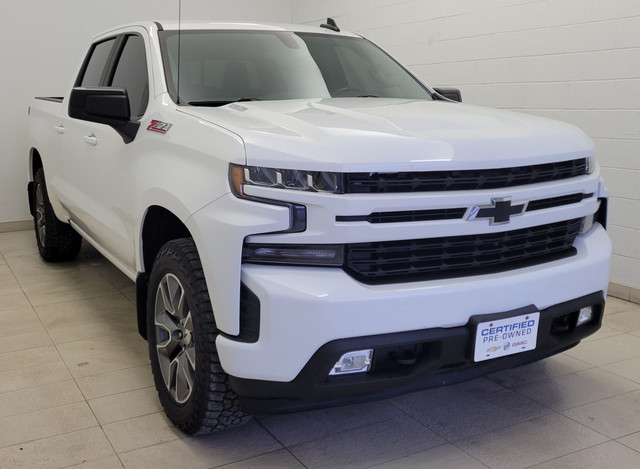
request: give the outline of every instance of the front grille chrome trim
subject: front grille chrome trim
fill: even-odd
[[[423,210],[401,211],[375,212],[368,215],[336,216],[336,222],[368,222],[372,224],[387,223],[399,223],[429,221],[455,220],[464,218],[471,219],[467,213],[473,208],[450,208]],[[524,211],[525,213],[552,208],[575,204],[579,203],[594,196],[594,193],[582,194],[584,193],[575,193],[569,195],[539,199],[528,202]],[[515,201],[522,203],[522,201]]]

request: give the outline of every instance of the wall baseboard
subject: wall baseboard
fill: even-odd
[[[608,295],[628,301],[640,304],[640,290],[632,287],[626,286],[611,282],[609,284]]]
[[[33,230],[33,220],[23,220],[25,221],[4,222],[0,223],[0,233],[18,231]]]

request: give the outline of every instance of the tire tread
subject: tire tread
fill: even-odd
[[[221,365],[215,344],[219,331],[216,326],[209,295],[200,259],[195,244],[191,238],[183,238],[167,242],[160,250],[156,258],[156,263],[161,260],[173,265],[179,265],[191,290],[190,310],[199,312],[198,318],[193,317],[194,325],[198,326],[197,334],[202,334],[207,338],[197,342],[196,357],[196,366],[201,363],[200,358],[203,358],[209,372],[207,377],[196,377],[196,386],[190,399],[194,399],[192,409],[186,419],[179,419],[172,418],[173,409],[171,403],[165,403],[169,393],[160,392],[166,390],[160,370],[152,366],[155,380],[163,406],[174,423],[187,434],[203,434],[219,431],[246,423],[250,418],[240,408],[239,398],[230,387],[228,377]],[[148,334],[150,341],[150,354],[156,354],[153,332],[150,328]],[[155,291],[149,291],[149,306],[154,301]],[[149,307],[149,316],[153,314]]]

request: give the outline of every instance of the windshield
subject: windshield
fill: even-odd
[[[195,105],[221,105],[240,100],[271,100],[350,97],[375,97],[417,99],[432,99],[430,93],[400,65],[379,48],[366,39],[322,34],[273,31],[241,31],[218,30],[214,31],[182,31],[180,39],[177,31],[160,32],[161,45],[168,87],[174,101]]]

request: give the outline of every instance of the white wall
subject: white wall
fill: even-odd
[[[4,3],[0,17],[0,43],[2,47],[0,70],[0,174],[0,223],[29,220],[26,192],[27,176],[27,108],[33,96],[62,96],[71,82],[73,72],[82,59],[91,38],[98,33],[111,27],[137,20],[178,20],[178,0],[155,0],[148,2],[137,0],[111,0],[102,2],[82,0],[26,0]],[[291,23],[291,0],[182,0],[182,17],[188,20],[253,20]]]
[[[639,302],[640,276],[640,0],[296,0],[293,5],[293,22],[317,24],[328,16],[334,17],[340,27],[360,33],[380,44],[432,85],[450,85],[459,87],[466,102],[522,111],[564,120],[579,126],[596,141],[598,160],[611,193],[610,224],[609,229],[614,242],[612,282],[635,289],[630,291]]]

